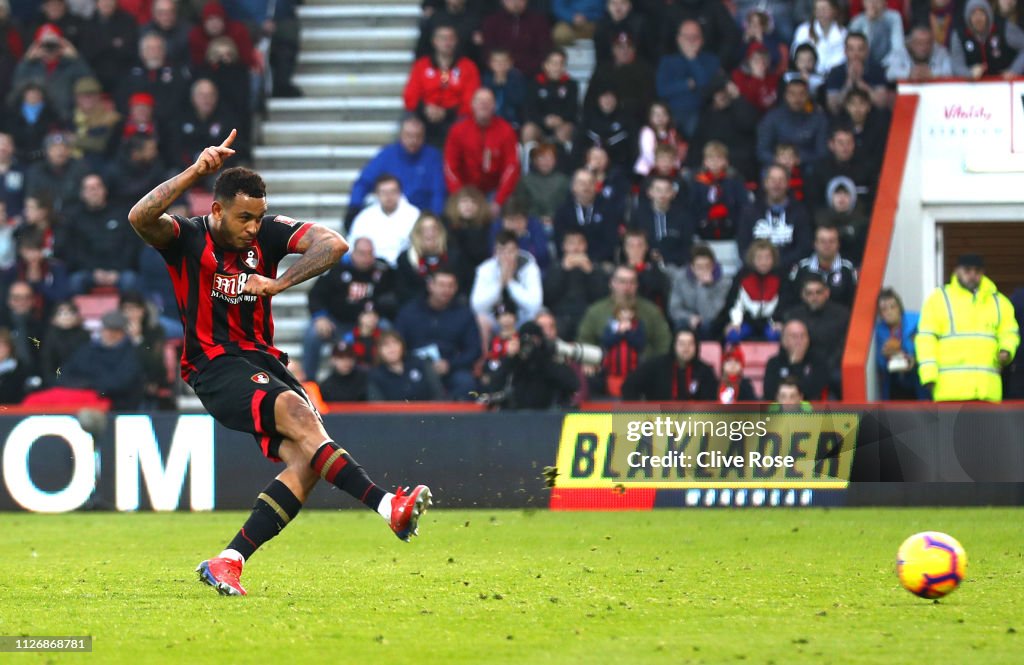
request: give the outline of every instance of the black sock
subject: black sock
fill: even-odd
[[[227,547],[236,550],[247,560],[264,543],[278,534],[300,511],[302,504],[299,500],[285,484],[275,478],[257,498],[252,512],[242,528]]]
[[[323,479],[351,495],[375,511],[386,493],[374,484],[361,466],[344,450],[331,441],[327,441],[319,448],[311,461],[311,466]]]

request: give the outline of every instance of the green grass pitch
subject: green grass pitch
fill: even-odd
[[[200,560],[218,552],[244,519],[243,513],[8,515],[0,516],[0,635],[94,635],[93,654],[2,654],[3,662],[202,663],[314,662],[455,663],[1020,663],[1024,653],[1024,534],[1020,510],[1007,509],[718,509],[615,513],[575,513],[435,510],[427,514],[412,545],[399,542],[370,511],[306,512],[252,559],[243,576],[248,598],[220,597],[191,571]],[[968,578],[958,591],[938,603],[917,598],[900,588],[893,571],[896,548],[907,535],[923,530],[947,531],[959,539],[969,555]]]

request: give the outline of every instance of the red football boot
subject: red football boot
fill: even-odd
[[[398,488],[392,501],[392,508],[390,525],[396,536],[407,543],[413,535],[418,535],[418,520],[431,504],[431,494],[429,488],[424,485],[418,485],[410,492],[405,488]]]
[[[224,558],[215,558],[201,562],[196,569],[201,581],[216,588],[221,595],[228,595],[243,596],[248,594],[240,583],[240,576],[242,572],[242,562],[236,559]]]

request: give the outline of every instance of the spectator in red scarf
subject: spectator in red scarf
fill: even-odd
[[[76,81],[92,73],[88,65],[78,52],[72,42],[67,39],[59,27],[51,23],[46,23],[37,29],[32,43],[15,69],[12,84],[13,88],[18,89],[31,81],[45,86],[47,97],[52,101],[54,109],[65,122],[70,120],[74,105],[73,87]]]
[[[718,401],[723,404],[754,401],[758,399],[750,380],[743,376],[743,372],[745,360],[742,348],[738,345],[727,348],[723,355],[722,362],[722,370],[718,388]]]
[[[360,367],[368,368],[376,364],[378,360],[379,339],[382,331],[380,327],[381,317],[373,302],[367,302],[362,311],[358,314],[356,326],[344,337],[344,342],[349,345]]]
[[[595,392],[603,392],[613,397],[620,397],[622,393],[622,385],[626,378],[639,365],[639,358],[646,346],[646,331],[642,321],[637,317],[635,307],[630,305],[619,305],[615,309],[602,335],[601,344],[604,354],[600,385],[595,387]]]
[[[710,141],[704,147],[704,159],[702,169],[694,175],[690,187],[690,195],[691,207],[697,219],[696,233],[704,240],[727,240],[735,238],[736,226],[744,207],[750,202],[750,197],[741,178],[730,166],[728,147],[718,141]]]
[[[449,247],[447,230],[437,216],[430,212],[421,214],[412,227],[409,238],[409,248],[400,254],[396,262],[397,297],[400,303],[426,296],[426,283],[429,276],[442,267],[457,271],[462,268],[455,247]]]
[[[788,176],[788,188],[789,194],[794,201],[802,203],[806,200],[805,189],[806,184],[802,171],[800,154],[796,147],[787,143],[780,143],[775,148],[773,165],[781,167]]]
[[[716,401],[718,381],[711,367],[699,359],[700,342],[692,331],[685,329],[675,333],[672,350],[668,354],[656,356],[645,360],[627,378],[622,387],[623,400],[672,401]]]

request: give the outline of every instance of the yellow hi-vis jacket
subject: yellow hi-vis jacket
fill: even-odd
[[[922,384],[934,383],[933,396],[934,401],[957,401],[980,400],[998,402],[1002,400],[1001,366],[998,360],[998,352],[1004,350],[1013,356],[1020,342],[1018,326],[1011,303],[987,277],[983,276],[976,294],[962,287],[954,275],[949,284],[934,291],[927,299],[922,310],[915,342],[919,376]]]

